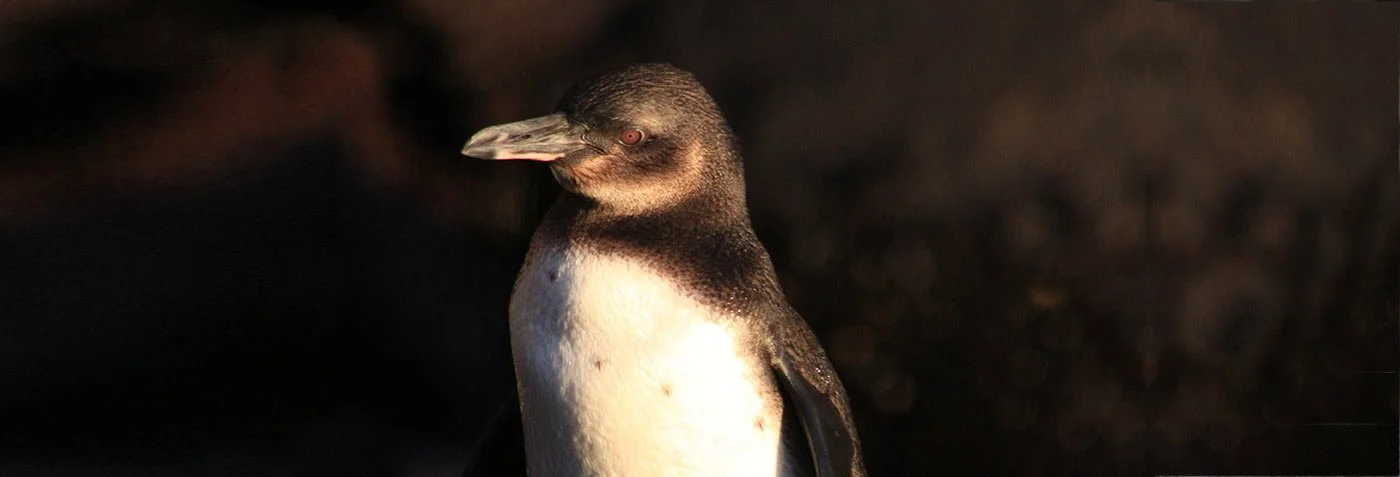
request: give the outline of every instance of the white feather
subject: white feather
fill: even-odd
[[[532,477],[573,474],[615,476],[776,476],[780,470],[781,407],[764,399],[775,392],[773,379],[758,367],[725,320],[714,320],[712,310],[686,295],[664,277],[640,262],[612,256],[559,249],[539,250],[518,278],[510,309],[511,334],[525,420],[527,453]]]

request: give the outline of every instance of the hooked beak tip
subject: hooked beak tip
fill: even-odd
[[[507,139],[508,135],[487,129],[480,131],[472,136],[460,151],[461,155],[482,159],[496,159],[501,148],[494,146]]]
[[[492,148],[484,148],[470,142],[459,151],[461,155],[474,158],[491,160],[496,158],[496,151]]]

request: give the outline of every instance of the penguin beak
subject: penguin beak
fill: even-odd
[[[472,157],[494,160],[530,160],[547,162],[557,160],[577,151],[591,147],[584,139],[583,129],[570,123],[562,112],[549,115],[485,128],[473,135],[461,150],[461,154]]]

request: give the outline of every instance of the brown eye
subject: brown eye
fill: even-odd
[[[639,130],[635,129],[627,129],[622,132],[619,137],[620,142],[626,145],[634,145],[644,140],[645,134]]]

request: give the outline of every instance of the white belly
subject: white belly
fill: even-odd
[[[544,250],[524,269],[515,287],[510,310],[512,344],[521,397],[530,472],[533,477],[564,475],[635,476],[779,476],[781,409],[770,374],[747,359],[747,350],[722,320],[706,319],[710,311],[638,262],[594,254]]]

